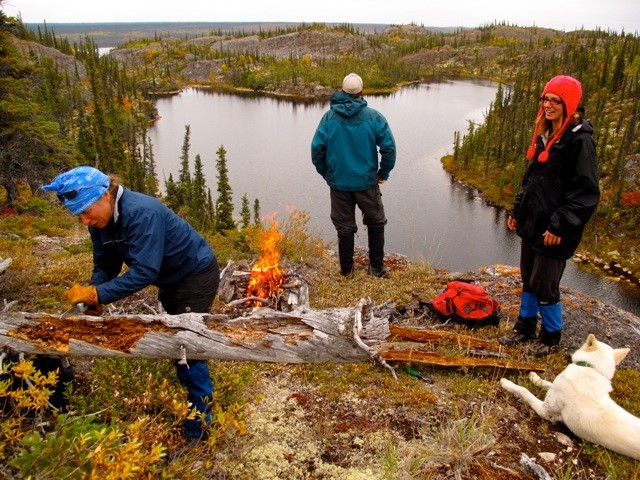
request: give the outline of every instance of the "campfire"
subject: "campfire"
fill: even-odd
[[[289,311],[301,305],[308,305],[308,282],[292,273],[284,270],[280,263],[281,252],[278,246],[283,237],[274,223],[269,229],[261,233],[260,246],[261,253],[257,261],[251,266],[246,264],[229,262],[221,274],[221,281],[219,291],[219,298],[229,306],[238,307],[249,307],[264,306],[283,311]]]
[[[276,295],[282,291],[281,287],[285,280],[285,276],[279,264],[281,254],[277,244],[283,239],[281,233],[273,227],[269,230],[262,232],[261,239],[261,255],[257,262],[253,265],[247,289],[247,297],[252,297],[267,298]]]

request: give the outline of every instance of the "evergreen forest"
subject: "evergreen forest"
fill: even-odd
[[[501,86],[481,125],[471,124],[467,131],[454,134],[454,154],[442,162],[453,175],[479,189],[486,200],[509,209],[526,165],[523,154],[529,140],[538,106],[538,96],[547,80],[560,73],[575,76],[583,84],[585,116],[593,122],[598,149],[602,200],[580,248],[596,257],[618,265],[638,278],[640,201],[640,143],[637,129],[640,61],[638,35],[599,30],[563,32],[537,27],[521,27],[498,23],[448,32],[434,32],[416,25],[391,26],[380,32],[360,31],[355,25],[304,24],[251,31],[217,30],[176,38],[167,33],[129,41],[102,56],[91,37],[72,44],[45,26],[31,31],[17,19],[0,16],[2,114],[0,183],[4,208],[14,209],[19,203],[21,185],[33,194],[45,180],[66,167],[90,163],[104,170],[118,173],[130,188],[158,196],[160,190],[151,146],[145,132],[154,118],[153,96],[175,92],[189,85],[230,90],[240,94],[280,95],[298,102],[330,95],[339,85],[345,72],[357,71],[367,78],[367,94],[385,93],[411,83],[458,78],[489,79]],[[165,179],[166,202],[204,230],[235,229],[231,187],[225,183],[226,155],[223,145],[216,155],[220,173],[216,199],[202,179],[198,158],[190,159],[187,125],[179,179]]]

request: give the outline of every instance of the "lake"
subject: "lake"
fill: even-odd
[[[497,91],[497,85],[490,82],[463,81],[410,85],[391,95],[365,97],[370,106],[386,116],[395,137],[398,150],[397,164],[388,181],[381,188],[388,220],[385,251],[405,254],[413,261],[458,272],[466,272],[497,263],[519,265],[519,238],[507,229],[505,212],[486,204],[473,190],[454,182],[440,164],[441,157],[452,152],[455,131],[466,133],[470,121],[481,123]],[[181,151],[186,125],[191,127],[191,165],[196,154],[200,155],[209,187],[216,194],[216,151],[222,144],[226,150],[230,184],[234,194],[235,212],[239,216],[241,196],[247,194],[252,205],[255,198],[259,199],[262,213],[283,220],[292,208],[310,213],[310,231],[327,240],[337,240],[330,218],[329,188],[311,165],[310,142],[320,119],[328,107],[328,102],[297,102],[262,96],[242,96],[191,88],[176,96],[157,99],[156,104],[160,118],[149,131],[160,180],[163,185],[171,172],[176,179],[179,171]],[[573,262],[568,262],[563,284],[640,315],[640,300],[633,289],[577,267]],[[366,232],[359,221],[358,245],[366,246]]]

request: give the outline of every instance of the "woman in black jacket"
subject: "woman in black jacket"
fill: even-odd
[[[523,177],[522,190],[517,196],[507,222],[509,229],[514,230],[522,238],[520,264],[523,287],[519,315],[512,333],[500,338],[502,345],[511,345],[535,339],[538,313],[543,320],[537,342],[528,352],[538,357],[546,356],[559,345],[563,326],[559,284],[568,259],[573,255],[581,240],[585,226],[597,206],[600,194],[596,169],[596,156],[592,124],[581,117],[583,110],[579,107],[582,91],[579,81],[569,76],[556,76],[547,83],[540,99],[541,104],[527,156],[530,163]]]

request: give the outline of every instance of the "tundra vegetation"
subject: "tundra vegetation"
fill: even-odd
[[[60,170],[83,163],[119,174],[127,187],[160,197],[152,146],[145,133],[156,114],[152,98],[190,85],[226,89],[241,94],[279,95],[299,101],[328,96],[350,70],[367,78],[368,93],[386,93],[412,83],[461,78],[489,79],[501,85],[483,123],[456,134],[454,154],[443,163],[455,176],[476,186],[494,203],[507,206],[517,190],[539,94],[546,79],[559,73],[575,75],[583,83],[587,116],[595,124],[603,199],[581,247],[592,256],[623,265],[638,282],[638,222],[640,215],[638,112],[639,37],[635,34],[601,31],[560,32],[543,28],[495,24],[437,33],[416,25],[392,26],[378,32],[361,31],[354,25],[307,24],[253,31],[210,31],[178,38],[167,34],[127,42],[102,57],[91,37],[72,42],[45,28],[34,31],[0,11],[0,256],[13,261],[0,277],[0,296],[8,307],[28,311],[62,311],[61,293],[73,283],[89,280],[92,251],[85,231],[62,207],[38,188]],[[77,378],[69,392],[69,412],[52,411],[46,406],[56,375],[40,375],[27,360],[4,361],[0,390],[0,474],[9,478],[389,478],[524,478],[519,453],[556,452],[544,465],[555,478],[639,478],[640,464],[575,438],[562,446],[555,439],[559,430],[522,411],[498,389],[501,370],[420,368],[433,385],[411,376],[395,381],[386,370],[373,365],[270,365],[222,361],[211,366],[216,387],[210,439],[188,449],[180,433],[180,423],[191,414],[184,391],[172,379],[170,360],[73,359]],[[192,167],[189,126],[185,126],[180,175],[166,180],[162,200],[194,224],[214,246],[220,260],[256,260],[261,230],[259,200],[243,195],[240,217],[235,218],[226,162],[239,160],[222,146],[215,152],[197,152]],[[359,273],[352,280],[341,279],[329,246],[308,233],[306,213],[296,212],[279,224],[283,264],[304,270],[312,285],[312,307],[353,306],[361,297],[408,306],[434,296],[444,277],[426,265],[410,265],[383,282]],[[622,366],[614,380],[614,399],[634,414],[640,416],[640,377],[637,369]],[[153,287],[109,307],[111,312],[148,312],[156,308]],[[215,196],[202,176],[200,155],[215,155],[218,174]],[[515,305],[505,306],[502,323],[477,334],[494,339],[508,330],[516,316]],[[548,379],[562,370],[567,360],[560,353],[543,360]],[[455,354],[453,347],[433,346],[444,354]],[[13,389],[8,374],[23,381]],[[520,349],[509,354],[520,359]]]

